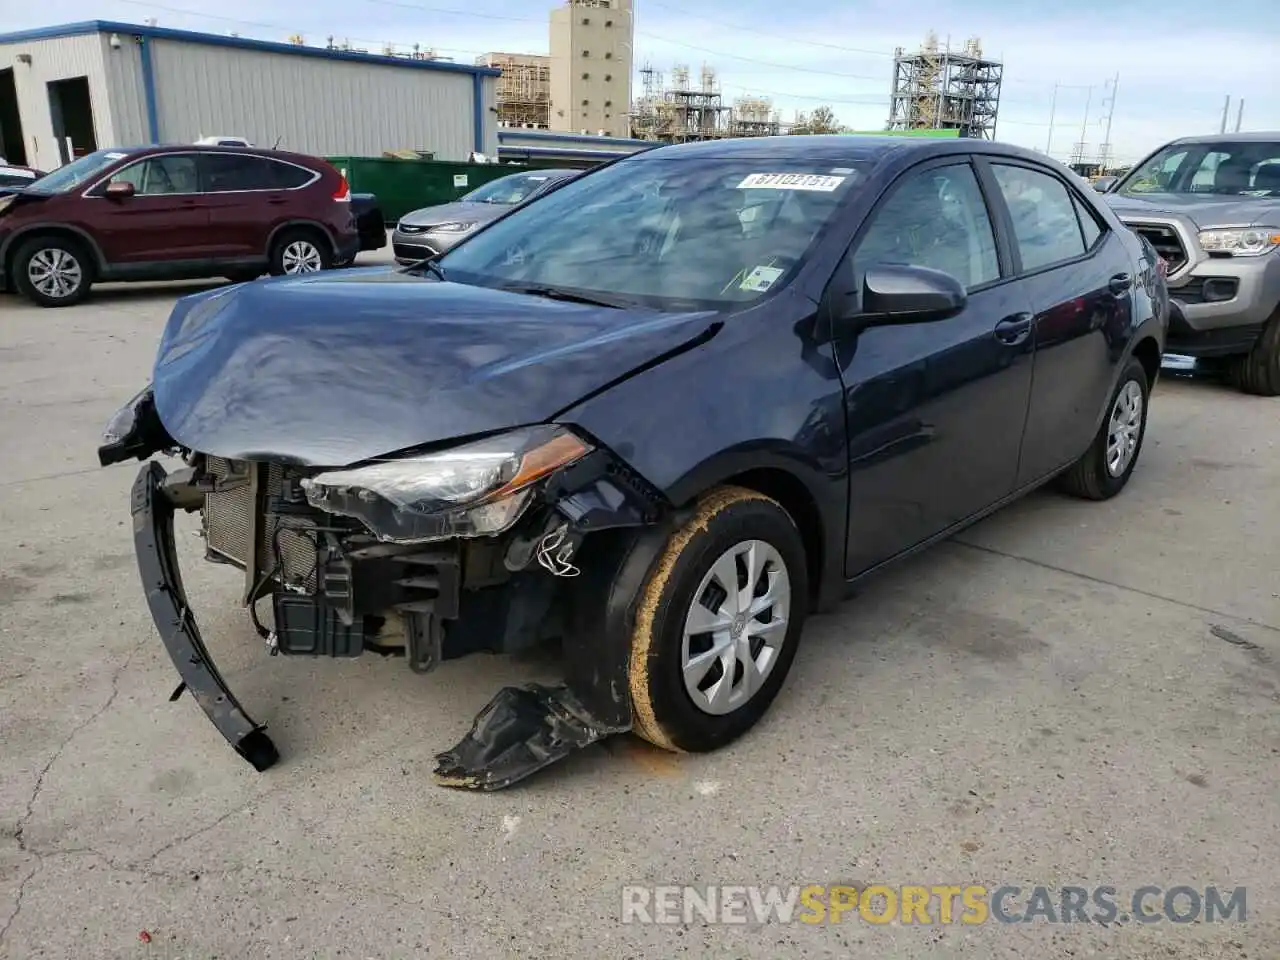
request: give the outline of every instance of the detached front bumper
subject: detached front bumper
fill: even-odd
[[[168,485],[169,476],[162,466],[152,460],[141,469],[132,487],[131,506],[136,554],[149,608],[162,640],[182,680],[171,699],[175,699],[188,689],[207,716],[238,754],[260,772],[272,767],[280,757],[277,749],[265,732],[265,727],[252,720],[225,683],[208,653],[185,595],[177,559],[173,520],[178,505],[172,494],[178,487]]]

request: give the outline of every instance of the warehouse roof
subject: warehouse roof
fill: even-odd
[[[485,76],[498,76],[502,72],[496,68],[432,60],[415,60],[399,57],[251,39],[144,25],[100,20],[91,20],[43,28],[0,34],[0,45],[103,33],[117,33],[132,36],[274,53],[417,69]]]

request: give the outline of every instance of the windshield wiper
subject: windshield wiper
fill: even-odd
[[[571,289],[541,284],[520,285],[516,284],[503,284],[501,289],[511,292],[546,298],[555,300],[608,307],[616,309],[624,309],[634,306],[634,302],[627,299],[600,294],[579,292]]]

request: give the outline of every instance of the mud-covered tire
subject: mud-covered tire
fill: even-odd
[[[808,606],[809,591],[804,544],[793,520],[780,504],[756,491],[734,486],[717,487],[699,499],[692,517],[671,535],[652,567],[639,595],[630,646],[629,681],[634,733],[658,746],[676,752],[705,752],[722,747],[745,733],[764,715],[784,683],[795,655]],[[696,636],[690,643],[739,642],[749,651],[757,639],[774,651],[753,694],[737,684],[738,659],[732,688],[743,692],[745,699],[727,712],[712,713],[697,705],[684,680],[686,623],[698,594],[714,603],[716,579],[704,587],[705,578],[717,576],[711,569],[732,552],[751,544],[760,544],[764,575],[755,579],[770,591],[784,583],[789,587],[784,628],[769,630],[766,611],[734,618],[732,628]],[[727,598],[714,606],[725,611],[734,598]],[[756,629],[770,638],[750,638]],[[774,576],[780,562],[785,577]],[[742,585],[742,566],[734,567]]]
[[[1116,496],[1126,486],[1139,459],[1145,435],[1149,411],[1150,387],[1144,365],[1135,358],[1130,358],[1108,403],[1106,414],[1097,434],[1086,453],[1059,477],[1058,485],[1065,493],[1085,499],[1106,500]],[[1120,471],[1114,473],[1109,466],[1109,453],[1119,404],[1122,396],[1132,396],[1135,388],[1142,401],[1132,450]]]
[[[1280,396],[1280,309],[1271,316],[1249,354],[1233,358],[1229,371],[1229,379],[1235,387],[1245,393],[1257,396],[1271,397]]]
[[[42,307],[67,307],[83,301],[88,294],[94,280],[94,263],[91,255],[82,242],[64,236],[50,235],[34,237],[20,244],[11,261],[12,276],[15,287],[25,297]],[[57,270],[59,277],[74,278],[72,287],[68,289],[65,282],[37,282],[36,276],[43,270],[48,274],[48,270]]]

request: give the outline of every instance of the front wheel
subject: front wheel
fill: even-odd
[[[1138,460],[1144,438],[1148,415],[1150,389],[1145,369],[1137,359],[1131,358],[1123,371],[1102,426],[1088,450],[1060,479],[1060,486],[1070,494],[1087,499],[1104,500],[1115,496],[1126,486]]]
[[[92,282],[92,262],[81,245],[73,240],[55,237],[33,239],[21,245],[14,256],[13,273],[18,290],[36,304],[46,307],[70,306],[83,300],[88,293]]]
[[[1243,392],[1258,396],[1271,397],[1280,396],[1280,310],[1276,311],[1264,327],[1263,331],[1249,353],[1233,360],[1228,372],[1232,383]]]
[[[807,608],[808,576],[803,542],[792,518],[777,502],[753,490],[725,485],[702,497],[693,516],[671,536],[641,591],[631,642],[629,681],[635,733],[658,746],[675,751],[704,752],[724,746],[745,733],[764,715],[784,683],[794,658]]]
[[[270,273],[274,276],[305,274],[330,269],[333,263],[333,254],[330,244],[324,240],[313,230],[287,230],[274,242],[270,255]]]

